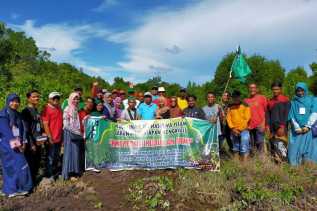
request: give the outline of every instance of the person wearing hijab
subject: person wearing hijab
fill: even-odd
[[[80,97],[78,93],[74,92],[70,94],[68,101],[68,105],[65,109],[63,115],[64,142],[64,152],[63,163],[62,176],[64,180],[68,180],[69,178],[72,180],[76,180],[76,176],[80,176],[83,172],[84,168],[84,143],[83,136],[81,131],[81,127],[78,108]]]
[[[295,166],[300,164],[305,161],[312,161],[312,157],[310,155],[311,150],[313,146],[312,135],[310,130],[309,119],[313,111],[313,106],[314,102],[313,97],[308,95],[308,89],[306,83],[300,82],[296,84],[295,92],[295,96],[291,102],[290,110],[288,115],[288,119],[292,126],[289,135],[288,156],[288,160],[291,165]]]
[[[2,193],[10,198],[17,196],[22,196],[26,195],[31,191],[33,186],[31,174],[30,169],[26,160],[23,154],[22,146],[23,144],[23,136],[24,132],[22,118],[21,120],[20,114],[17,110],[20,104],[20,97],[16,94],[9,94],[6,100],[6,105],[4,109],[0,111],[0,159],[2,164],[3,180],[3,186]]]
[[[104,109],[104,105],[102,101],[97,99],[96,101],[95,99],[95,109],[91,112],[90,116],[101,117],[105,115],[103,113]]]
[[[122,98],[118,97],[116,97],[113,101],[115,111],[115,115],[114,116],[116,120],[119,119],[120,119],[122,111]]]
[[[170,109],[167,105],[167,99],[164,97],[162,96],[158,98],[158,109],[156,111],[156,119],[169,119],[170,117]]]

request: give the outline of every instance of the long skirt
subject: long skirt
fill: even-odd
[[[7,195],[15,193],[28,192],[32,190],[33,186],[32,179],[29,166],[23,154],[23,153],[15,151],[10,147],[9,143],[4,140],[0,140],[0,158],[2,166],[3,183],[3,187],[2,192]]]
[[[81,138],[79,140],[78,135],[71,134],[73,133],[68,130],[64,130],[64,149],[63,162],[62,175],[65,180],[69,179],[70,175],[73,174],[76,176],[78,176],[82,174],[84,170],[84,140],[85,139]]]
[[[317,138],[313,138],[312,135],[311,131],[308,132],[304,134],[295,134],[295,133],[291,131],[289,136],[288,153],[288,159],[290,164],[294,166],[301,164],[303,161],[316,162],[317,164]]]

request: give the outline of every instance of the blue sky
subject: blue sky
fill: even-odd
[[[133,82],[140,82],[157,75],[170,82],[176,82],[186,85],[189,80],[201,83],[212,79],[217,65],[223,56],[232,51],[240,44],[247,55],[258,54],[265,56],[270,59],[279,59],[287,71],[298,66],[304,66],[309,73],[308,65],[312,62],[317,60],[317,0],[161,0],[53,0],[30,0],[26,1],[10,0],[3,0],[0,6],[0,19],[16,30],[25,31],[27,35],[33,37],[40,49],[50,51],[52,59],[58,62],[68,62],[83,68],[89,75],[98,75],[111,82],[117,75]]]

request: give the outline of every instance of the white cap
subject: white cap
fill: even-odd
[[[59,97],[62,95],[58,92],[51,92],[48,97],[50,98],[48,99],[51,99],[55,97]]]
[[[152,98],[152,96],[151,92],[145,92],[144,94],[144,98],[146,96],[151,96]]]
[[[158,90],[158,92],[165,92],[165,88],[163,87],[159,87]]]

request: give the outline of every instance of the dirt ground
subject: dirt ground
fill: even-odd
[[[105,170],[98,174],[90,172],[87,173],[76,182],[68,182],[58,181],[54,183],[45,181],[40,184],[30,196],[22,198],[16,197],[18,198],[11,199],[0,197],[0,210],[71,210],[131,210],[132,206],[128,201],[126,197],[128,191],[129,185],[137,179],[154,176],[165,175],[175,176],[177,173],[170,170],[144,171],[123,171],[113,172]]]

